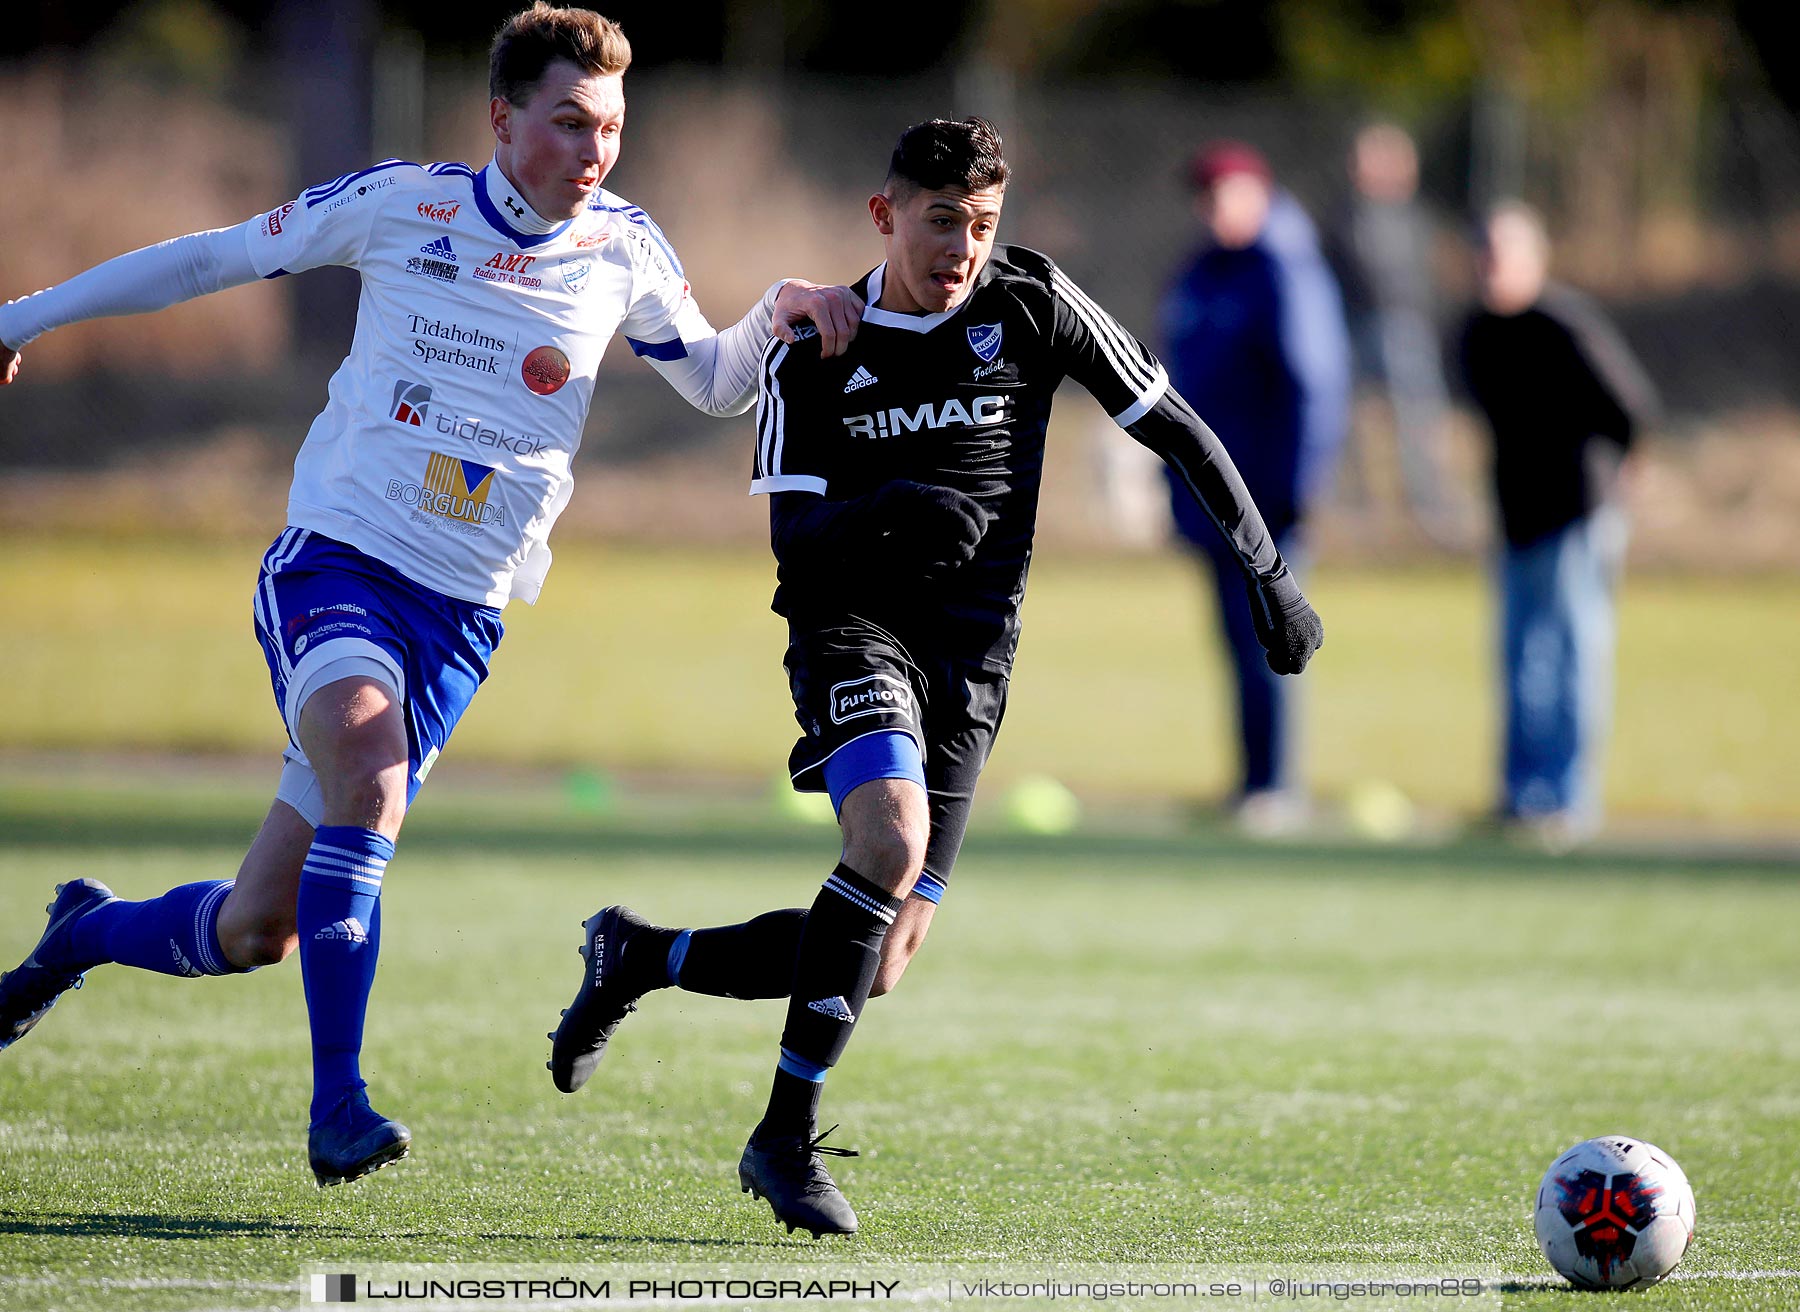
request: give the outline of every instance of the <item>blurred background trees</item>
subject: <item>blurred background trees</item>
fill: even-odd
[[[1605,300],[1666,391],[1675,443],[1649,494],[1665,495],[1670,553],[1722,504],[1744,510],[1770,544],[1786,534],[1799,493],[1800,380],[1790,340],[1800,309],[1800,63],[1783,56],[1782,6],[1733,0],[995,0],[917,13],[811,1],[698,0],[681,6],[622,0],[605,6],[635,43],[627,150],[609,185],[655,213],[677,242],[712,317],[724,323],[779,273],[852,280],[880,258],[861,208],[900,126],[929,114],[982,112],[1001,124],[1018,170],[1006,236],[1048,249],[1146,337],[1168,272],[1195,237],[1181,169],[1196,145],[1217,135],[1251,139],[1271,157],[1279,177],[1321,221],[1341,208],[1350,135],[1376,116],[1401,122],[1421,143],[1422,194],[1436,222],[1447,331],[1468,293],[1468,220],[1494,198],[1521,195],[1547,213],[1562,275]],[[448,6],[421,0],[21,0],[0,29],[0,115],[10,143],[0,206],[0,289],[10,296],[46,285],[117,252],[193,229],[230,224],[376,157],[487,159],[484,46],[512,2]],[[104,468],[129,451],[190,451],[222,443],[267,472],[269,504],[349,333],[355,275],[326,271],[141,318],[75,326],[32,347],[32,380],[0,413],[0,469],[23,473]],[[736,488],[735,428],[681,412],[647,371],[611,358],[584,455],[640,475],[658,461],[704,456],[703,477]],[[31,519],[59,498],[16,477],[0,480],[0,510]],[[640,529],[609,518],[618,506],[578,503],[570,525]],[[1363,517],[1343,545],[1395,542]],[[661,524],[673,503],[629,495]],[[1064,427],[1085,427],[1093,416],[1066,404]],[[1639,549],[1659,551],[1652,521]],[[1071,513],[1049,531],[1094,520]]]

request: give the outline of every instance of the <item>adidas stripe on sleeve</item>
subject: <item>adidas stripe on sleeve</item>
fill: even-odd
[[[1275,577],[1285,566],[1239,472],[1215,434],[1169,384],[1168,374],[1154,354],[1075,284],[1060,268],[1052,269],[1051,285],[1055,300],[1055,343],[1064,372],[1078,381],[1133,438],[1162,458],[1180,477],[1234,549],[1247,573],[1261,580]]]
[[[1056,336],[1066,372],[1083,385],[1122,428],[1128,428],[1153,408],[1167,390],[1170,382],[1163,366],[1149,350],[1075,284],[1060,268],[1052,268],[1051,279],[1056,301]]]
[[[800,330],[801,340],[792,345],[772,338],[765,350],[760,374],[757,413],[757,436],[750,495],[797,491],[826,495],[830,480],[829,451],[822,439],[822,425],[805,421],[808,388],[803,384],[806,370],[820,358],[816,332],[809,327]]]

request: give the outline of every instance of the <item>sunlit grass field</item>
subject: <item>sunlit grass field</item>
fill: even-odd
[[[493,677],[460,729],[451,753],[462,759],[768,776],[779,771],[795,732],[782,669],[783,623],[766,609],[774,569],[765,551],[657,551],[574,546],[561,551],[541,605],[512,607]],[[249,596],[263,544],[0,540],[8,564],[1,587],[0,749],[277,751],[283,738],[251,631]],[[991,779],[1046,772],[1082,791],[1119,799],[1216,797],[1232,785],[1231,714],[1200,581],[1179,557],[1070,560],[1049,552],[1035,565],[1017,676]],[[1782,829],[1800,822],[1800,709],[1790,656],[1800,649],[1800,578],[1697,579],[1629,578],[1623,601],[1618,702],[1606,787],[1615,816]],[[1324,571],[1310,589],[1327,624],[1327,644],[1306,676],[1306,776],[1327,799],[1372,780],[1392,783],[1426,807],[1473,815],[1492,805],[1495,717],[1488,586],[1472,567],[1426,572]]]
[[[1189,1270],[1264,1283],[1284,1273],[1366,1278],[1481,1277],[1491,1307],[1572,1307],[1531,1240],[1529,1198],[1557,1152],[1594,1133],[1635,1133],[1674,1153],[1696,1185],[1700,1233],[1676,1280],[1632,1298],[1668,1309],[1800,1306],[1800,958],[1797,954],[1800,706],[1783,653],[1800,649],[1800,582],[1633,579],[1626,594],[1610,798],[1619,828],[1595,851],[1554,860],[1479,835],[1384,847],[1325,823],[1297,842],[1252,846],[1183,805],[1229,788],[1229,721],[1198,582],[1179,560],[1039,561],[1011,709],[963,860],[930,942],[896,995],[875,1003],[827,1093],[828,1122],[864,1156],[835,1166],[865,1226],[844,1244],[791,1238],[735,1186],[734,1161],[764,1099],[782,1008],[660,993],[629,1021],[595,1084],[570,1099],[549,1084],[545,1035],[576,985],[578,921],[618,899],[669,923],[714,923],[807,901],[836,858],[835,831],[780,818],[763,795],[793,736],[763,554],[573,549],[561,553],[543,606],[513,609],[497,668],[413,814],[386,887],[383,952],[365,1067],[383,1108],[413,1127],[415,1156],[356,1185],[320,1193],[305,1166],[306,1028],[296,965],[198,983],[103,968],[0,1061],[0,1308],[152,1311],[310,1307],[309,1274],[407,1267],[523,1273],[757,1269],[1026,1275],[1054,1270],[1122,1279]],[[93,874],[132,898],[232,872],[268,800],[281,736],[250,629],[248,595],[261,545],[0,541],[9,563],[0,589],[0,970],[30,948],[55,881]],[[1489,801],[1493,730],[1486,588],[1475,571],[1324,573],[1313,588],[1329,637],[1308,684],[1310,782],[1326,800],[1385,779],[1438,818],[1479,813]],[[1027,773],[1060,777],[1091,802],[1085,827],[1057,838],[1017,834],[993,802]],[[906,1302],[948,1301],[921,1284]]]
[[[544,1036],[578,980],[578,920],[616,898],[672,923],[715,923],[807,899],[836,856],[832,830],[782,825],[757,803],[623,796],[607,814],[577,810],[553,783],[497,782],[447,767],[415,814],[387,884],[383,952],[365,1063],[378,1103],[415,1130],[415,1156],[356,1185],[317,1192],[303,1161],[307,1042],[296,966],[200,983],[103,968],[0,1060],[0,1308],[203,1309],[306,1306],[308,1272],[447,1262],[616,1271],[649,1263],[1086,1268],[1118,1275],[1180,1266],[1248,1277],[1289,1270],[1485,1278],[1506,1308],[1572,1306],[1535,1251],[1528,1204],[1540,1173],[1564,1146],[1597,1133],[1632,1132],[1673,1152],[1695,1182],[1701,1226],[1680,1279],[1633,1298],[1664,1308],[1782,1308],[1799,1302],[1800,972],[1792,947],[1800,894],[1792,869],[1743,857],[1535,857],[1475,841],[1434,849],[1244,846],[1221,831],[1101,824],[1058,839],[1020,837],[978,822],[931,940],[898,992],[874,1003],[827,1091],[827,1122],[865,1155],[837,1169],[865,1224],[861,1236],[829,1247],[788,1235],[735,1186],[734,1160],[761,1107],[782,1008],[660,993],[626,1024],[597,1080],[574,1098],[553,1091]],[[256,782],[216,776],[151,781],[8,770],[0,778],[0,952],[10,964],[35,938],[51,882],[90,874],[133,896],[231,870],[260,808]]]

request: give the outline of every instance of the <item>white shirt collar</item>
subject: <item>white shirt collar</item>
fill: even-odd
[[[548,219],[539,214],[526,200],[498,164],[496,155],[483,170],[483,178],[488,194],[496,206],[503,210],[506,223],[517,231],[532,235],[550,234],[568,223],[568,219]]]
[[[921,333],[926,333],[957,315],[972,300],[973,292],[957,305],[945,311],[927,315],[915,315],[880,309],[878,305],[884,282],[886,265],[885,261],[869,275],[866,305],[863,315],[863,322]]]

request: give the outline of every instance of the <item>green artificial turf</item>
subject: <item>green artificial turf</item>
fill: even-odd
[[[357,1184],[319,1192],[304,1165],[307,1040],[296,962],[237,979],[190,981],[103,967],[0,1060],[0,1308],[171,1310],[309,1306],[308,1275],[424,1265],[523,1271],[771,1270],[1154,1273],[1189,1269],[1266,1282],[1260,1299],[1208,1299],[1203,1307],[1270,1303],[1266,1280],[1288,1270],[1366,1279],[1482,1277],[1491,1307],[1587,1307],[1551,1278],[1531,1238],[1530,1197],[1551,1158],[1582,1137],[1623,1131],[1658,1143],[1684,1165],[1698,1194],[1699,1232],[1678,1279],[1629,1298],[1653,1308],[1791,1308],[1800,1302],[1800,1026],[1800,884],[1792,867],[1748,856],[1596,853],[1559,861],[1473,840],[1441,847],[1249,846],[1221,831],[1111,817],[1059,839],[1013,835],[979,819],[927,946],[894,996],[873,1001],[826,1093],[826,1120],[862,1157],[832,1165],[864,1223],[851,1241],[792,1239],[735,1184],[735,1162],[771,1073],[783,1007],[660,992],[627,1021],[593,1084],[569,1098],[550,1085],[545,1036],[579,980],[579,920],[618,899],[668,923],[721,922],[808,900],[837,855],[833,830],[782,823],[751,799],[617,796],[608,808],[550,778],[482,779],[447,767],[412,819],[386,883],[383,949],[364,1062],[376,1105],[413,1128],[415,1155]],[[90,874],[132,897],[232,872],[259,813],[260,781],[199,777],[125,781],[0,771],[0,957],[10,967],[34,942],[52,882]],[[1171,1300],[1062,1300],[1058,1306],[1177,1307]],[[1351,1306],[1414,1306],[1418,1299],[1326,1299]]]

